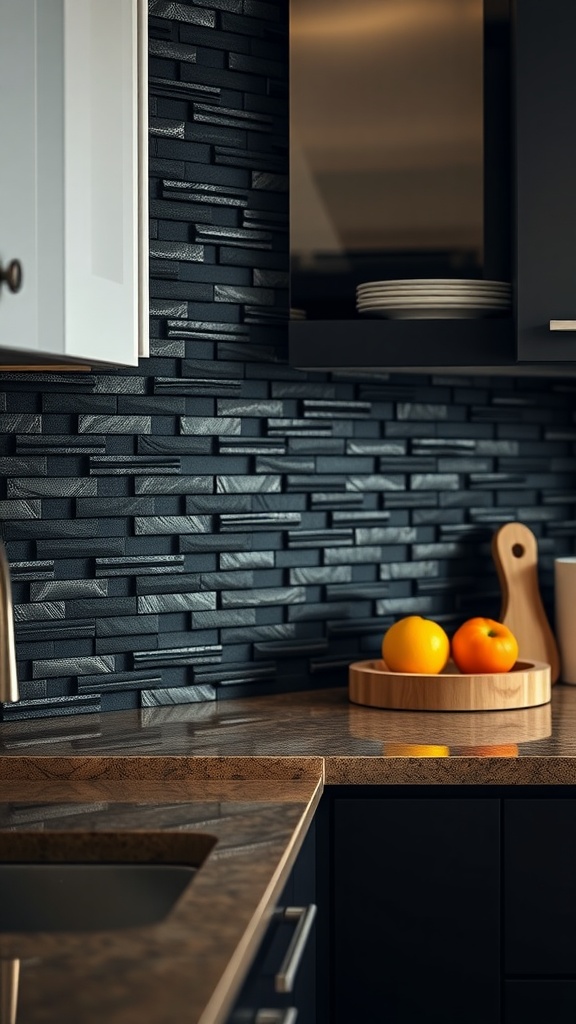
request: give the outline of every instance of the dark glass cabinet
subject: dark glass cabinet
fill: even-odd
[[[326,273],[317,275],[318,287],[302,271],[302,259],[295,259],[293,246],[291,306],[297,307],[309,299],[308,319],[294,319],[289,323],[290,363],[303,369],[415,369],[477,367],[485,370],[552,373],[576,371],[576,198],[572,184],[576,175],[576,141],[570,126],[576,102],[576,68],[572,53],[576,30],[576,5],[560,0],[485,0],[481,6],[483,53],[481,175],[468,171],[470,203],[480,180],[483,197],[481,244],[473,238],[472,215],[466,217],[466,230],[452,231],[445,261],[431,259],[437,249],[402,251],[395,263],[390,248],[380,253],[380,264],[374,264],[374,252],[355,253],[355,281],[399,278],[446,277],[483,278],[512,282],[512,306],[505,314],[463,319],[379,319],[358,315],[353,306],[321,301],[326,291]],[[457,132],[447,144],[455,146],[455,162],[467,160],[463,138]],[[472,102],[470,119],[477,123],[477,101]],[[320,6],[326,24],[330,25],[330,9]],[[431,182],[434,178],[433,156],[429,157]],[[468,140],[469,148],[478,150],[477,140]],[[324,205],[335,205],[334,196],[330,194]],[[384,184],[393,180],[392,175],[383,175]]]

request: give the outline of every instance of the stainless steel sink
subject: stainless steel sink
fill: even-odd
[[[163,864],[46,864],[42,863],[22,864],[0,863],[0,933],[27,932],[90,931],[140,926],[157,923],[165,918],[195,874],[195,867]]]

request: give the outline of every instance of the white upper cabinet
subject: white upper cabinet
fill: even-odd
[[[0,0],[0,266],[4,279],[0,285],[0,361],[14,361],[13,352],[24,362],[41,361],[43,356],[135,366],[139,356],[148,354],[147,61],[147,12],[144,0]]]

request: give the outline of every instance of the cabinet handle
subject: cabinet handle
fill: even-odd
[[[257,1011],[255,1018],[255,1024],[295,1024],[298,1015],[298,1011],[296,1007],[289,1007],[285,1009],[261,1009]]]
[[[18,292],[22,285],[23,276],[21,262],[15,259],[11,261],[5,269],[0,265],[0,283],[5,282],[7,286],[12,293]]]
[[[287,907],[276,911],[280,920],[296,922],[296,927],[291,941],[279,970],[275,976],[275,991],[279,993],[289,993],[293,991],[294,982],[317,910],[317,906],[313,903],[305,907]]]
[[[550,331],[576,331],[576,320],[550,320],[549,325]]]

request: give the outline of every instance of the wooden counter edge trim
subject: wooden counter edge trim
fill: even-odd
[[[325,786],[338,785],[483,785],[576,785],[576,757],[536,755],[525,756],[521,754],[517,757],[472,757],[468,756],[430,757],[389,757],[385,756],[327,757],[325,761]]]
[[[261,899],[241,940],[229,961],[210,999],[198,1019],[197,1024],[225,1024],[230,1011],[239,992],[265,932],[277,901],[287,880],[316,812],[324,787],[320,778],[310,798]]]
[[[229,756],[175,755],[166,756],[130,755],[52,755],[36,756],[19,755],[0,755],[0,781],[69,781],[110,780],[175,781],[266,780],[291,781],[324,779],[324,759],[319,756]]]

